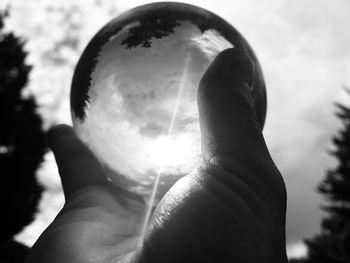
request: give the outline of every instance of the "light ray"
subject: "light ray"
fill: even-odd
[[[147,227],[151,216],[152,210],[154,204],[158,186],[159,184],[160,178],[162,171],[162,166],[161,162],[158,166],[158,167],[155,180],[149,201],[143,224],[141,229],[141,233],[139,247],[139,249],[142,245],[143,240],[146,233]],[[183,69],[183,71],[180,82],[176,101],[171,121],[167,134],[167,136],[168,140],[173,130],[181,99],[182,94],[185,86],[186,78],[187,80],[188,67],[190,63],[190,56],[187,56]]]

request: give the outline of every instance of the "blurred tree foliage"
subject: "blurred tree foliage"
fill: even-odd
[[[337,167],[326,172],[325,177],[318,187],[318,191],[327,199],[328,204],[323,207],[327,214],[321,223],[321,233],[305,241],[308,249],[308,254],[306,258],[289,260],[293,263],[350,263],[350,108],[343,105],[337,104],[337,116],[342,121],[343,127],[340,131],[332,140],[335,148],[331,153],[338,161]]]
[[[36,180],[36,172],[43,160],[43,156],[46,150],[44,133],[42,129],[42,121],[36,110],[37,106],[33,97],[23,95],[23,90],[28,81],[28,76],[31,68],[25,61],[27,55],[23,48],[24,42],[11,32],[6,32],[4,28],[4,21],[8,13],[6,12],[0,12],[0,171],[1,179],[0,200],[2,204],[1,212],[0,237],[0,262],[16,262],[25,255],[26,247],[13,240],[14,235],[18,233],[33,220],[43,188]]]

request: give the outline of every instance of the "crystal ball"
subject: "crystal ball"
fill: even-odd
[[[249,54],[255,65],[255,71],[252,90],[254,107],[259,123],[263,126],[266,110],[266,102],[265,89],[262,72],[257,58],[248,43],[236,29],[220,17],[204,9],[183,3],[165,2],[144,5],[130,10],[107,23],[92,39],[85,49],[75,69],[71,89],[71,111],[74,129],[80,138],[85,142],[100,161],[105,169],[107,178],[117,186],[131,192],[144,196],[149,194],[158,176],[158,195],[162,196],[178,179],[194,170],[201,159],[200,135],[196,93],[200,79],[210,64],[221,51],[230,48],[237,48]]]

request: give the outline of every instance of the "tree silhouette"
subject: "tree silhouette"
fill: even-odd
[[[151,17],[146,20],[139,21],[140,25],[135,26],[129,29],[127,38],[122,41],[121,44],[124,45],[129,49],[139,46],[146,48],[151,47],[152,42],[152,38],[160,39],[175,33],[174,28],[180,25],[179,21],[171,17]]]
[[[308,248],[308,254],[306,258],[296,260],[294,259],[289,262],[328,263],[350,263],[350,108],[343,105],[337,104],[338,111],[336,115],[342,121],[343,127],[341,131],[332,139],[335,148],[331,153],[338,161],[337,167],[326,172],[325,177],[318,187],[318,191],[328,200],[328,204],[322,208],[327,212],[327,216],[321,221],[321,233],[312,238],[306,240],[305,242]]]
[[[24,42],[11,32],[6,32],[4,28],[4,21],[8,12],[0,12],[0,126],[0,171],[1,179],[0,200],[2,204],[1,212],[2,216],[0,232],[0,262],[18,262],[25,255],[26,247],[18,242],[13,241],[13,236],[19,232],[33,220],[42,191],[42,187],[38,183],[35,175],[36,171],[41,163],[46,149],[44,135],[41,118],[36,111],[36,104],[33,97],[23,95],[23,90],[27,83],[29,74],[31,67],[25,63],[26,53],[23,48]]]

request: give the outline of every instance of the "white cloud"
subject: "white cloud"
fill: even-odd
[[[307,248],[303,244],[299,243],[291,243],[293,244],[289,245],[287,252],[288,258],[300,258],[304,256],[305,256],[306,252],[307,252]]]

